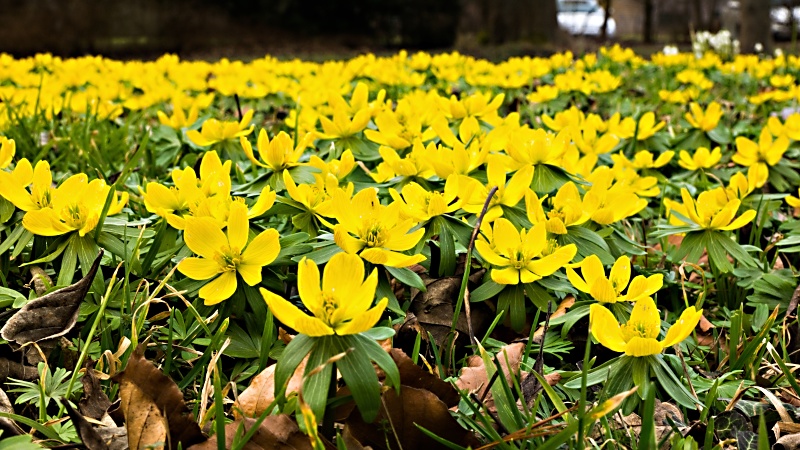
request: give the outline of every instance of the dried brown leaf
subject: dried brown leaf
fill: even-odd
[[[175,382],[161,372],[143,356],[144,346],[140,345],[130,358],[125,370],[111,379],[120,384],[120,408],[125,418],[130,449],[140,449],[159,442],[168,443],[170,449],[175,449],[180,442],[184,448],[196,443],[201,442],[205,439],[198,425],[187,413],[188,409],[184,403],[183,396]]]
[[[95,375],[94,371],[91,367],[94,363],[87,361],[84,374],[81,378],[83,389],[83,396],[78,405],[81,412],[84,416],[99,420],[105,415],[111,404],[109,399],[103,390],[98,379]]]
[[[250,440],[244,445],[243,450],[309,450],[313,448],[308,437],[300,431],[295,421],[285,414],[265,417],[258,429]],[[225,432],[226,448],[231,448],[235,435],[242,436],[254,426],[255,419],[243,418],[226,425]],[[186,450],[216,450],[218,446],[216,435],[204,442],[191,446]]]
[[[456,386],[461,390],[465,390],[476,393],[480,397],[484,396],[489,383],[487,372],[482,359],[478,355],[474,355],[467,360],[467,366],[461,369],[459,377],[456,381]],[[521,342],[517,342],[503,346],[498,353],[501,368],[508,382],[512,384],[512,377],[518,373],[522,357],[525,347],[525,343]]]
[[[18,435],[23,433],[23,430],[12,420],[4,417],[0,419],[0,430],[2,430],[4,435]],[[14,413],[13,405],[5,392],[0,388],[0,412],[10,414]]]
[[[106,443],[83,415],[72,406],[69,401],[64,400],[64,405],[73,424],[81,441],[88,450],[109,450],[108,446]]]
[[[234,408],[234,415],[238,418],[242,415],[249,417],[256,417],[262,414],[275,399],[274,373],[276,368],[275,363],[265,369],[251,380],[250,385],[239,395]],[[293,392],[298,392],[303,382],[303,375],[307,360],[307,356],[298,366],[287,384],[286,396]]]
[[[402,385],[430,391],[435,395],[449,407],[456,406],[460,399],[460,395],[450,383],[444,381],[436,375],[430,373],[414,363],[401,349],[392,349],[389,354],[395,362],[398,368]]]
[[[353,436],[363,445],[368,445],[376,449],[434,449],[443,447],[423,433],[417,426],[421,426],[438,436],[465,447],[470,446],[476,447],[479,443],[471,431],[466,430],[453,418],[445,404],[434,394],[424,389],[402,386],[399,397],[393,389],[386,390],[382,395],[382,405],[376,423],[365,423],[356,411],[347,419],[346,424]]]
[[[7,341],[20,345],[49,340],[65,335],[73,328],[77,320],[80,305],[88,292],[99,266],[102,255],[101,251],[85,277],[73,284],[52,292],[29,302],[12,316],[0,331],[0,336]]]

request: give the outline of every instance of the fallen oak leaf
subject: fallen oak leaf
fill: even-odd
[[[253,436],[244,446],[241,450],[311,450],[312,446],[307,436],[301,432],[298,426],[288,415],[281,414],[266,417],[261,423]],[[256,420],[251,418],[241,418],[225,426],[225,448],[231,448],[235,437],[241,437],[255,425]],[[186,450],[215,450],[219,448],[216,435],[203,442],[191,446]]]
[[[144,344],[141,344],[131,356],[124,371],[114,376],[112,380],[119,383],[120,410],[124,416],[128,436],[129,446],[132,450],[145,448],[160,443],[167,443],[170,449],[176,449],[180,444],[185,448],[193,444],[201,442],[206,439],[196,422],[187,414],[188,410],[184,402],[182,393],[175,382],[160,371],[151,363],[144,358]]]
[[[461,369],[459,376],[455,383],[460,390],[466,390],[471,393],[475,393],[480,398],[485,397],[489,381],[487,371],[483,361],[479,355],[473,355],[467,361],[467,366]],[[512,377],[518,373],[525,346],[525,342],[518,342],[503,346],[498,352],[498,359],[502,370],[508,382],[512,383]]]
[[[27,303],[10,318],[0,331],[0,335],[4,339],[19,346],[53,339],[67,334],[75,325],[78,317],[79,307],[87,294],[98,270],[103,253],[102,249],[84,277],[75,283],[42,296]]]
[[[375,423],[366,423],[355,408],[344,424],[355,439],[363,445],[368,445],[375,449],[392,450],[401,449],[443,448],[441,444],[426,435],[419,427],[424,428],[435,435],[464,447],[477,447],[479,442],[472,432],[463,428],[450,413],[446,405],[434,394],[429,391],[402,385],[399,396],[394,389],[385,390],[381,397],[381,408]]]
[[[93,362],[87,359],[87,363],[84,365],[85,369],[84,374],[81,378],[81,382],[83,387],[83,395],[78,405],[81,414],[85,416],[98,420],[102,418],[106,413],[111,404],[110,400],[103,391],[98,378],[95,376],[95,372],[92,368]]]
[[[459,402],[461,397],[454,387],[437,376],[423,369],[412,361],[402,350],[394,348],[390,350],[390,355],[397,365],[402,385],[426,390],[431,392],[449,407],[456,406]]]
[[[233,409],[236,419],[242,416],[251,417],[256,417],[260,415],[272,404],[275,399],[274,375],[277,365],[273,364],[265,369],[251,380],[250,384],[238,397]],[[303,375],[308,357],[305,357],[295,370],[287,385],[286,392],[286,396],[294,392],[298,392],[303,382]]]
[[[73,407],[70,402],[64,399],[62,401],[81,441],[88,450],[109,450],[108,446],[105,442],[82,414]]]

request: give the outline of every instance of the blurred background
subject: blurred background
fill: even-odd
[[[800,0],[367,0],[334,1],[326,0],[128,0],[124,1],[70,0],[0,0],[0,51],[21,57],[42,51],[64,56],[98,54],[121,58],[153,58],[168,51],[184,58],[251,58],[270,54],[287,57],[341,58],[366,51],[389,52],[402,48],[413,50],[456,50],[494,59],[521,54],[545,54],[568,49],[578,51],[593,50],[603,44],[620,43],[646,54],[661,50],[667,44],[689,50],[695,32],[729,30],[740,42],[742,52],[770,52],[776,46],[793,50],[796,42],[796,23],[800,16]]]

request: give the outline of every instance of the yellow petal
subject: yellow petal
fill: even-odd
[[[360,255],[363,259],[375,264],[379,264],[391,267],[404,268],[422,262],[427,258],[423,255],[413,255],[411,256],[388,250],[376,248],[370,248],[361,252]]]
[[[577,289],[582,292],[589,293],[589,287],[584,279],[580,277],[574,269],[570,267],[566,267],[566,271],[568,279],[573,286]]]
[[[402,251],[409,250],[417,244],[423,236],[425,232],[425,228],[420,228],[411,233],[407,233],[401,230],[409,228],[406,226],[398,225],[391,232],[385,243],[384,247],[389,250]],[[398,233],[395,231],[402,231],[402,233]]]
[[[494,251],[488,243],[482,240],[475,240],[475,248],[479,253],[482,258],[487,262],[492,265],[501,267],[509,265],[509,259],[501,256],[494,252]]]
[[[350,321],[336,328],[336,333],[341,335],[361,333],[370,329],[378,322],[388,303],[388,298],[383,298],[376,306],[363,313],[356,316]]]
[[[592,304],[590,307],[590,326],[591,332],[595,339],[604,346],[614,351],[619,352],[625,351],[626,343],[623,337],[621,328],[613,314],[606,308],[598,304]]]
[[[499,284],[508,285],[514,285],[519,284],[520,280],[520,270],[516,269],[512,267],[501,269],[491,269],[491,277],[493,281]]]
[[[663,347],[660,342],[653,338],[633,337],[626,345],[624,350],[627,356],[639,357],[650,356],[662,353]]]
[[[274,204],[276,199],[277,193],[271,190],[269,186],[265,186],[262,190],[257,199],[256,203],[249,210],[247,216],[250,219],[255,218],[261,215],[271,208]],[[284,174],[288,174],[288,172],[284,172]]]
[[[267,229],[256,236],[250,243],[242,254],[242,258],[245,264],[264,266],[273,262],[277,257],[280,251],[279,234],[276,229]]]
[[[283,298],[261,287],[260,291],[262,296],[275,317],[281,322],[301,333],[314,337],[333,334],[333,329],[317,318],[311,317],[304,313],[298,308]]]
[[[661,321],[659,311],[652,297],[645,297],[635,303],[629,320],[626,326],[635,326],[637,330],[645,330],[647,338],[657,338],[660,330]]]
[[[737,229],[742,227],[751,222],[756,216],[756,210],[750,209],[737,218],[728,225],[719,229],[724,230],[728,231]]]
[[[248,286],[253,286],[260,283],[262,279],[262,266],[253,264],[239,264],[237,267],[237,271]]]
[[[521,245],[520,234],[511,222],[504,218],[499,218],[494,222],[493,231],[493,242],[497,250],[500,254],[509,256],[516,252]]]
[[[223,270],[215,260],[195,257],[186,257],[178,265],[177,269],[183,274],[188,277],[195,280],[205,280],[214,277]]]
[[[587,290],[583,292],[588,292],[588,286],[592,286],[598,278],[605,278],[604,266],[597,255],[590,255],[580,262],[580,266],[583,277],[587,286]]]
[[[617,259],[610,272],[609,279],[613,286],[613,288],[617,294],[619,293],[627,287],[631,276],[631,266],[630,259],[624,255]]]
[[[594,281],[591,287],[590,293],[595,300],[604,303],[613,303],[617,301],[617,294],[612,283],[607,279],[603,278],[599,278]]]
[[[535,273],[541,277],[549,276],[570,262],[577,252],[577,248],[574,243],[561,247],[549,255],[543,258],[529,262],[526,267],[529,270]]]
[[[364,242],[351,236],[342,224],[337,224],[334,228],[334,242],[347,253],[353,254],[357,253],[364,248],[365,244]]]
[[[670,327],[667,332],[663,343],[663,347],[669,347],[680,343],[690,335],[697,325],[702,315],[703,310],[696,310],[694,306],[685,309],[675,324]]]
[[[249,223],[247,217],[247,208],[245,204],[241,202],[235,201],[231,203],[227,224],[227,238],[230,246],[241,251],[247,243],[249,231]]]
[[[197,218],[193,217],[186,219],[184,234],[184,240],[189,249],[195,253],[207,259],[213,259],[216,253],[220,251],[224,247],[228,245],[228,240],[214,219],[206,217]]]
[[[231,297],[237,288],[236,271],[225,271],[220,276],[203,286],[199,292],[199,297],[204,299],[204,305],[212,305],[217,304]]]
[[[23,218],[23,226],[29,231],[34,234],[44,236],[58,236],[75,230],[67,226],[59,220],[55,211],[49,207],[44,209],[31,211],[27,212]]]
[[[633,302],[645,297],[649,297],[663,287],[663,274],[655,274],[646,278],[642,275],[637,276],[632,280],[624,297],[624,300]]]
[[[338,253],[331,258],[325,268],[322,280],[322,287],[323,291],[333,293],[339,298],[350,301],[352,297],[360,286],[365,274],[364,264],[361,258],[357,255],[344,253]]]

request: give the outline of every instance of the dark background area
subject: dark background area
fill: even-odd
[[[341,2],[317,0],[234,0],[224,1],[202,0],[138,0],[116,1],[78,0],[0,0],[0,51],[22,56],[44,51],[65,56],[100,54],[116,57],[155,57],[165,52],[187,55],[198,55],[211,51],[220,56],[263,53],[267,51],[295,54],[353,51],[398,47],[427,49],[447,47],[453,45],[458,17],[458,0],[362,0]]]
[[[559,30],[556,18],[556,0],[128,0],[0,0],[0,51],[20,57],[44,51],[63,56],[98,54],[116,58],[156,58],[164,53],[174,53],[184,58],[217,59],[222,57],[249,59],[269,54],[278,56],[317,59],[346,57],[365,52],[388,53],[401,48],[412,50],[457,50],[492,59],[525,54],[546,55],[560,50],[592,51],[602,44],[619,42],[645,54],[660,50],[664,44],[681,44],[688,50],[692,30],[718,30],[724,26],[739,34],[746,52],[758,41],[770,49],[770,8],[783,3],[788,7],[799,0],[597,0],[616,19],[617,31],[614,41],[597,37],[571,37]]]

